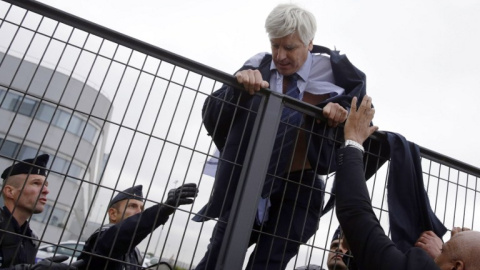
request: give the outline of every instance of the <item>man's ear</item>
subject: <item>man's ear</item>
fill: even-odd
[[[463,261],[457,260],[454,262],[455,268],[453,269],[458,270],[465,270],[465,266]]]
[[[5,197],[10,199],[14,199],[14,194],[15,196],[16,191],[14,187],[10,185],[5,185],[3,189],[3,193]]]
[[[114,208],[112,207],[108,209],[109,220],[115,222],[117,221],[117,210]]]
[[[308,50],[311,51],[312,51],[313,47],[313,41],[312,39],[308,45]]]

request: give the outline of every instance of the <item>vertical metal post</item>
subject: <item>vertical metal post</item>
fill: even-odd
[[[246,154],[237,189],[231,210],[225,234],[216,267],[217,270],[226,269],[242,269],[257,209],[258,201],[264,182],[264,177],[267,172],[271,154],[273,147],[283,105],[281,96],[272,93],[265,98],[266,101],[260,106],[254,126]]]

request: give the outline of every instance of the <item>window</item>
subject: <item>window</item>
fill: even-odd
[[[4,98],[2,105],[1,103],[1,108],[12,111],[16,111],[17,107],[18,109],[19,96],[10,92],[6,94],[5,99]]]
[[[22,145],[20,151],[18,158],[20,160],[32,158],[39,155],[45,153],[41,151],[40,150],[39,152],[37,148],[29,147],[31,146]]]
[[[7,140],[0,139],[0,154],[12,158],[14,158],[18,160],[22,160],[35,157],[46,152],[36,148],[24,145],[23,144],[20,148],[20,144]],[[74,163],[70,160],[63,159],[57,156],[56,158],[51,157],[46,167],[52,169],[50,170],[57,172],[61,174],[67,174],[67,169],[68,169],[68,176],[75,177],[82,177],[85,170],[80,166]],[[78,180],[67,177],[71,181],[76,181]],[[55,163],[51,166],[52,163],[53,162]],[[67,166],[70,166],[69,170]],[[87,179],[89,176],[87,173]]]
[[[7,140],[0,139],[0,146],[1,144],[0,152],[2,155],[10,157],[15,157],[17,154],[17,150],[18,152],[19,145],[11,141]]]
[[[1,105],[1,108],[12,111],[17,111],[18,108],[18,113],[28,116],[32,116],[35,109],[38,103],[38,102],[32,99],[24,97],[21,95],[10,92],[6,94],[5,100],[4,101],[3,99],[5,95],[6,92],[2,89],[1,88],[0,97],[0,101],[3,101]]]
[[[96,136],[97,130],[92,124],[87,123],[87,125],[83,134],[83,139],[88,140],[86,141],[92,142],[94,141]]]
[[[66,171],[67,165],[67,161],[61,158],[55,157],[53,161],[52,170],[53,171],[60,173],[65,173]]]
[[[44,122],[51,123],[60,128],[65,129],[69,132],[78,136],[83,130],[85,128],[82,138],[90,142],[95,140],[97,133],[97,129],[92,125],[88,123],[80,117],[74,115],[70,112],[57,108],[44,101],[40,102],[30,98],[23,98],[22,95],[6,92],[3,87],[0,87],[0,96],[1,108],[12,111],[18,111],[18,113],[32,117],[38,105],[39,106],[38,111],[35,116],[35,118]]]
[[[82,132],[83,128],[85,125],[85,121],[76,116],[73,116],[71,119],[69,124],[67,130],[71,133],[78,135]]]
[[[54,125],[63,129],[66,129],[70,118],[70,113],[60,110],[57,110],[54,117],[53,123]]]
[[[3,103],[3,99],[6,93],[6,88],[0,86],[0,103],[4,104]]]
[[[55,110],[55,109],[53,106],[43,103],[39,105],[41,106],[40,107],[36,116],[35,117],[40,120],[45,122],[50,123],[54,114]]]
[[[83,171],[81,167],[73,163],[72,163],[68,172],[68,175],[74,177],[81,177]]]
[[[36,107],[38,103],[38,102],[28,98],[24,98],[24,99],[20,106],[19,113],[28,116],[32,116]],[[20,96],[19,98],[21,99]]]

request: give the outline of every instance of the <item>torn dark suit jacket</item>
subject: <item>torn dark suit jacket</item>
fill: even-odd
[[[203,119],[205,127],[211,136],[217,147],[221,152],[213,189],[209,202],[199,212],[192,220],[196,221],[204,221],[221,216],[230,210],[236,189],[249,140],[258,109],[263,97],[259,95],[252,96],[241,89],[236,89],[229,85],[224,85],[205,100],[203,110]],[[340,129],[327,127],[326,123],[317,123],[313,117],[305,117],[305,129],[315,131],[305,135],[308,146],[308,159],[318,174],[327,174],[336,170],[335,157],[335,150],[341,142],[335,142],[337,137],[342,138],[343,134],[339,133]],[[353,96],[357,96],[361,101],[366,92],[365,74],[352,65],[345,55],[341,55],[338,51],[331,51],[325,47],[315,46],[312,53],[325,53],[329,54],[336,85],[346,89],[344,94],[330,98],[318,105],[321,109],[329,102],[337,103],[348,110]],[[239,70],[252,69],[258,69],[261,73],[264,80],[269,81],[271,74],[270,66],[271,62],[271,54],[266,54],[259,67],[244,66]],[[269,197],[272,183],[267,178],[262,193],[262,197]],[[283,175],[278,171],[268,171],[268,174]],[[287,168],[286,164],[279,164],[278,168]]]

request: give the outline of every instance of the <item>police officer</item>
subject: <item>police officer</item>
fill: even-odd
[[[76,269],[65,264],[59,263],[69,258],[66,256],[58,256],[46,259],[34,265],[38,246],[37,236],[30,230],[28,219],[34,214],[41,213],[44,209],[47,199],[48,190],[47,173],[46,166],[50,155],[44,154],[32,159],[27,159],[17,163],[5,169],[1,176],[3,183],[2,193],[5,206],[0,209],[0,269],[50,269],[54,270],[67,269]]]
[[[80,262],[78,266],[79,269],[109,269],[113,270],[120,269],[131,270],[142,269],[141,264],[142,258],[138,249],[136,246],[155,229],[159,226],[166,223],[170,215],[175,211],[177,206],[193,203],[193,199],[197,196],[198,190],[196,184],[190,183],[169,191],[167,199],[164,204],[157,204],[143,211],[144,208],[142,186],[140,185],[129,188],[117,194],[109,204],[108,208],[109,224],[105,225],[90,236],[85,245],[82,253],[78,258]]]
[[[358,268],[351,253],[348,243],[342,231],[340,225],[336,230],[332,238],[330,246],[330,250],[327,261],[327,266],[329,270],[358,270]]]

